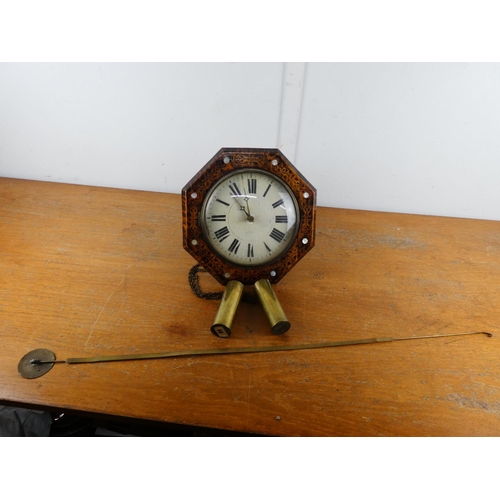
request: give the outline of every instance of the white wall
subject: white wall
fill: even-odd
[[[0,64],[0,175],[13,177],[169,192],[179,192],[186,182],[223,146],[276,147],[278,132],[283,69],[283,64],[146,64],[88,64]]]
[[[344,63],[185,63],[98,63],[14,64],[0,64],[0,176],[170,192],[177,192],[222,147],[279,147],[318,189],[318,204],[327,206],[492,219],[500,219],[500,202],[496,200],[500,176],[500,64]]]
[[[312,170],[311,181],[323,190],[321,200],[330,205],[353,208],[466,217],[500,219],[500,64],[396,64],[364,63],[360,64],[312,64],[307,67],[296,163],[299,168]]]

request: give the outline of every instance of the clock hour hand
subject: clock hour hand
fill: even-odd
[[[250,210],[248,201],[248,197],[245,197],[244,199],[246,203],[248,212],[245,211],[245,212],[247,215],[247,219],[249,222],[253,222],[255,217],[250,214]]]
[[[248,213],[244,206],[240,204],[237,197],[235,196],[233,197],[239,206],[240,210],[244,212],[247,217],[247,219],[249,222],[253,222],[254,221],[254,217],[253,217],[248,210]],[[247,198],[245,198],[246,203],[248,208],[248,203]]]
[[[246,192],[244,185],[242,185],[243,190],[245,194],[245,196],[244,200],[246,204],[247,208],[247,212],[246,210],[245,213],[247,216],[247,221],[252,222],[254,221],[254,216],[251,215],[248,199],[249,199]],[[242,179],[242,184],[244,184],[243,181],[243,176]]]
[[[243,205],[240,204],[237,197],[235,196],[233,197],[239,206],[240,210],[245,212],[245,213],[247,216],[247,218],[249,214],[248,214]]]
[[[247,221],[249,222],[253,222],[254,220],[254,216],[252,215],[250,215],[250,209],[248,209],[248,212],[246,211],[244,206],[239,204],[241,203],[238,200],[237,202],[240,207],[240,210],[244,210],[243,211],[247,217]],[[248,206],[248,200],[247,202],[247,208]]]

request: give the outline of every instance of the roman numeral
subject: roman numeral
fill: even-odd
[[[278,223],[288,223],[288,219],[287,215],[277,215],[275,218],[275,222]],[[213,217],[212,215],[212,219],[213,221]]]
[[[271,250],[268,245],[264,242],[264,245],[268,252],[271,252]]]
[[[214,222],[222,222],[226,221],[226,215],[224,214],[222,215],[213,215],[211,216],[211,220]]]
[[[226,202],[217,198],[216,197],[216,201],[226,206],[230,206],[229,203]]]
[[[249,243],[248,246],[247,253],[247,257],[250,258],[254,257],[253,245]]]
[[[271,188],[271,184],[269,184],[265,191],[263,195],[263,197],[266,197],[267,194],[270,188]]]
[[[241,196],[241,193],[238,188],[236,184],[234,183],[230,185],[229,186],[229,187],[234,196]]]
[[[235,254],[237,253],[240,246],[240,243],[238,239],[234,239],[230,246],[229,247],[229,252],[231,252]]]
[[[255,179],[247,179],[248,185],[248,193],[251,194],[256,194],[257,190],[257,180]]]
[[[272,204],[273,208],[277,208],[279,206],[284,204],[284,203],[282,199],[279,200]]]
[[[229,235],[230,233],[228,228],[226,227],[228,226],[224,226],[224,227],[214,232],[214,233],[216,237],[219,241],[220,242],[224,241]]]
[[[285,234],[275,228],[274,228],[270,234],[269,236],[279,243],[281,243],[283,240],[285,236]]]

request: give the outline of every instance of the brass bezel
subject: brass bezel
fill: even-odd
[[[199,215],[199,222],[203,236],[206,242],[215,254],[219,255],[221,259],[233,265],[238,265],[221,255],[213,245],[209,236],[206,224],[206,219],[204,215],[206,211],[206,206],[210,197],[214,190],[229,177],[239,173],[251,172],[257,170],[261,170],[263,169],[247,168],[236,170],[227,173],[222,177],[209,189],[204,198]],[[300,210],[295,196],[289,187],[281,178],[270,172],[264,171],[265,174],[275,179],[283,185],[288,192],[293,201],[296,217],[296,223],[292,235],[287,244],[278,255],[262,264],[252,264],[242,265],[238,267],[248,268],[261,267],[271,264],[279,260],[282,256],[286,254],[294,242],[296,238],[300,224]]]

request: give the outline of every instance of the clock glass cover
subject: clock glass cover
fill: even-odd
[[[295,197],[288,186],[276,176],[268,172],[257,169],[248,168],[234,171],[220,179],[210,190],[205,197],[200,214],[200,223],[204,237],[214,252],[227,261],[240,266],[260,266],[270,263],[286,253],[296,236],[300,221],[299,211]]]

